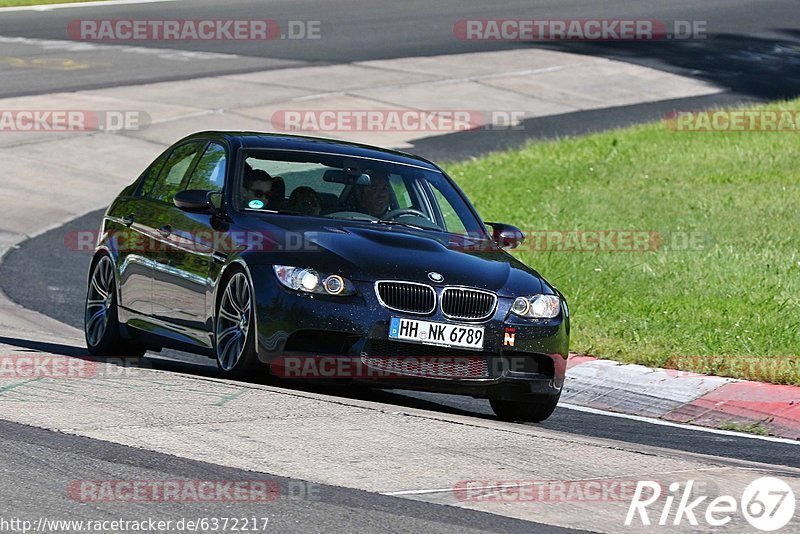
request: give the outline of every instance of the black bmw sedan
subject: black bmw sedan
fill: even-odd
[[[222,376],[245,379],[264,373],[299,379],[342,379],[387,388],[415,389],[488,398],[498,417],[509,420],[541,421],[553,414],[563,386],[568,352],[569,314],[565,298],[536,272],[504,251],[522,243],[523,233],[509,224],[484,223],[459,187],[436,164],[408,154],[356,144],[306,137],[257,133],[205,132],[188,136],[165,151],[107,209],[89,276],[84,329],[89,352],[96,356],[141,355],[147,350],[174,348],[214,357]]]

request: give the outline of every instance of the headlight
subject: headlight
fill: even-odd
[[[517,297],[512,305],[511,312],[521,317],[533,319],[554,318],[558,316],[560,312],[560,300],[558,296],[554,295],[536,295],[532,296]]]
[[[341,296],[351,295],[355,293],[355,288],[351,281],[341,276],[332,274],[321,274],[310,268],[302,268],[290,266],[286,266],[274,265],[273,269],[279,282],[284,286],[293,290],[311,293]]]

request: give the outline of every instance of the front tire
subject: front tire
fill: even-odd
[[[215,355],[218,368],[225,377],[241,379],[254,377],[261,366],[255,347],[255,313],[253,305],[253,289],[244,271],[236,268],[230,276],[226,278],[219,301],[215,321],[215,334],[214,339]]]
[[[124,357],[142,357],[147,350],[143,347],[122,337],[118,317],[116,282],[113,263],[109,255],[103,254],[93,265],[90,275],[85,306],[84,331],[87,348],[91,355],[101,357],[119,356]]]
[[[512,422],[542,422],[551,416],[555,409],[560,398],[560,393],[553,395],[543,395],[537,396],[531,400],[521,401],[513,401],[494,399],[490,399],[490,405],[497,416],[500,420]]]

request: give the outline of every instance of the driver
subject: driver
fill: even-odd
[[[373,217],[379,218],[383,218],[390,209],[390,186],[388,174],[384,171],[380,170],[376,170],[368,173],[371,180],[370,185],[366,186],[357,186],[354,192],[354,198],[356,209]]]
[[[245,202],[251,207],[258,206],[262,208],[269,204],[270,198],[272,191],[273,179],[266,171],[252,168],[247,165],[245,172],[243,183],[243,193]]]

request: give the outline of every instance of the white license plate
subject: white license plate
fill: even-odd
[[[408,341],[425,344],[448,347],[458,347],[479,350],[483,348],[484,338],[484,328],[476,326],[466,326],[402,318],[390,318],[389,339]]]

